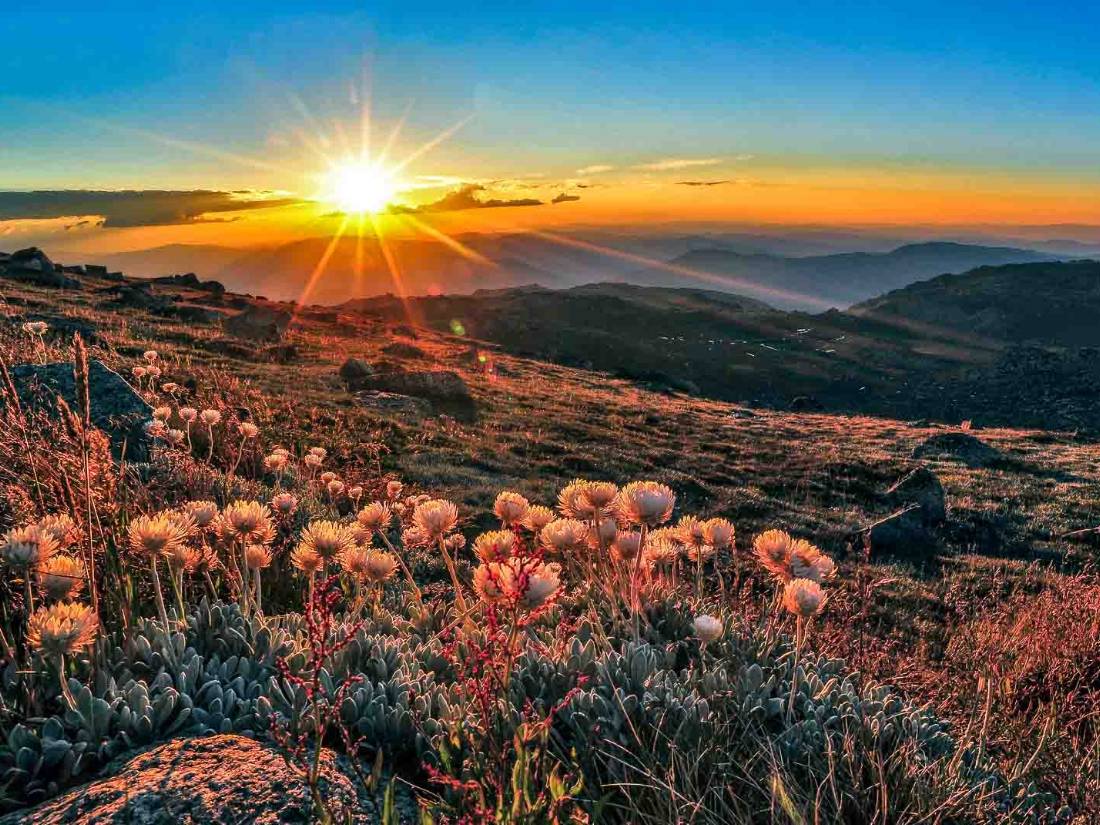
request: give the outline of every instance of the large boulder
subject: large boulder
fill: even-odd
[[[431,415],[433,411],[431,403],[423,399],[394,393],[370,390],[357,392],[354,397],[357,404],[362,407],[385,417],[398,417],[416,420]]]
[[[893,512],[869,526],[864,532],[869,539],[872,556],[889,556],[919,563],[929,560],[940,551],[939,529],[946,520],[946,504],[944,490],[937,476],[928,467],[920,466],[910,471],[884,493],[885,501],[894,508]]]
[[[287,311],[259,304],[252,304],[238,314],[227,319],[223,325],[226,332],[236,337],[253,341],[263,341],[267,342],[281,340],[292,319],[291,314]]]
[[[125,446],[125,458],[132,462],[148,461],[149,440],[143,427],[151,419],[152,409],[124,378],[96,359],[89,363],[89,395],[92,423],[109,436],[116,457],[122,457]],[[27,364],[13,366],[10,372],[21,404],[31,408],[57,409],[55,400],[59,395],[74,411],[79,409],[72,362],[58,362],[41,365]]]
[[[43,286],[66,289],[79,289],[83,286],[80,281],[66,276],[60,267],[54,264],[43,251],[34,246],[11,253],[4,263],[3,273],[11,278]]]
[[[975,468],[988,467],[996,464],[1002,460],[1001,453],[976,437],[965,432],[947,432],[933,435],[926,439],[913,450],[912,457],[917,459],[930,458],[937,458],[960,461],[970,467]]]
[[[905,507],[916,505],[922,521],[929,526],[941,525],[946,519],[946,503],[944,489],[939,479],[933,471],[921,465],[909,472],[887,490],[885,494],[886,500],[896,507]]]
[[[451,370],[406,370],[392,363],[371,365],[364,361],[352,358],[347,360],[340,369],[340,376],[351,391],[371,390],[428,400],[434,409],[461,420],[469,421],[476,418],[476,405],[465,381],[458,373]]]
[[[351,391],[359,390],[375,377],[376,371],[368,362],[362,359],[353,357],[347,359],[341,366],[338,372],[339,376]]]
[[[33,807],[0,818],[0,825],[161,825],[169,823],[252,823],[258,825],[313,822],[310,791],[301,771],[288,763],[276,747],[235,735],[218,735],[202,738],[179,739],[158,746],[108,768],[109,775]],[[338,821],[368,823],[380,821],[378,804],[358,788],[353,773],[330,750],[322,752],[321,797],[349,813]],[[402,822],[408,818],[411,799],[402,798]]]

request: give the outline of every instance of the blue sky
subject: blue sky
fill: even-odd
[[[36,3],[8,0],[0,20],[0,101],[6,125],[0,134],[0,188],[69,187],[295,187],[287,175],[232,160],[229,155],[269,159],[282,169],[303,153],[294,131],[331,136],[330,121],[355,118],[350,88],[368,65],[376,119],[388,128],[412,105],[400,142],[409,148],[472,114],[469,124],[416,168],[417,173],[493,176],[564,175],[595,163],[629,167],[655,158],[753,157],[755,164],[775,169],[828,168],[882,173],[927,170],[1100,183],[1100,56],[1092,43],[1100,12],[1094,4],[952,3],[522,3],[346,2]],[[150,137],[150,133],[216,149],[207,155]]]

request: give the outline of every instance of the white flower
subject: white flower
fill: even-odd
[[[702,614],[694,618],[693,625],[696,634],[701,641],[706,642],[710,642],[720,637],[723,631],[723,625],[720,620],[710,615]]]

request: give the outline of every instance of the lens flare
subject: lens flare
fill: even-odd
[[[384,210],[399,189],[399,184],[388,170],[378,163],[357,160],[338,163],[333,166],[326,177],[326,189],[324,198],[348,213],[376,213]]]

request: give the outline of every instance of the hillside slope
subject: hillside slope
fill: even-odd
[[[996,267],[984,266],[960,275],[945,275],[910,285],[857,305],[849,311],[857,317],[911,325],[927,325],[1014,342],[1034,342],[1063,347],[1100,347],[1100,262],[1086,260],[1066,263],[1037,263]]]

